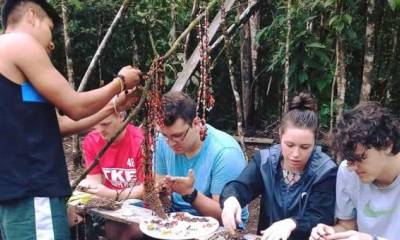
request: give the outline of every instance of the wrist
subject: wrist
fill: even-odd
[[[123,90],[123,84],[120,78],[118,77],[114,77],[111,83],[113,85],[113,89],[115,89],[116,90],[114,94],[115,95],[121,93]]]
[[[181,193],[183,194],[180,195],[188,195],[192,194],[195,190],[194,186],[193,188],[192,186],[191,188]]]
[[[197,198],[198,192],[194,187],[193,190],[188,194],[182,195],[182,199],[186,202],[190,204],[192,204],[195,200]]]
[[[295,219],[293,218],[289,218],[286,220],[288,220],[291,231],[294,231],[292,230],[296,229],[297,223]]]
[[[124,91],[125,91],[125,95],[126,93],[127,95],[128,91],[126,83],[125,76],[121,74],[118,74],[117,77],[118,78],[120,79],[121,85],[121,92]]]

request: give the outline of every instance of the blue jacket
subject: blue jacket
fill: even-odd
[[[329,156],[322,152],[320,147],[316,147],[309,159],[300,180],[283,192],[282,184],[281,151],[280,145],[274,145],[273,147],[256,152],[251,161],[237,179],[226,184],[220,197],[221,206],[228,197],[233,196],[238,199],[242,207],[246,205],[261,194],[260,211],[259,217],[258,232],[267,228],[273,223],[282,219],[291,218],[296,221],[296,229],[291,233],[290,240],[308,239],[312,229],[316,224],[321,223],[332,225],[334,220],[335,196],[337,165]]]

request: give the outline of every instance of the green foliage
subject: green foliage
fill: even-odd
[[[400,11],[400,0],[388,0],[389,5],[393,12],[394,11]]]
[[[365,21],[366,1],[360,0],[294,0],[291,11],[290,64],[289,74],[290,80],[290,96],[304,90],[312,92],[316,96],[319,103],[322,122],[324,126],[328,126],[330,115],[330,100],[332,83],[335,71],[335,44],[338,37],[343,41],[345,49],[346,75],[348,82],[347,87],[346,106],[352,106],[357,103],[361,84],[365,35]],[[132,63],[133,49],[133,33],[137,44],[140,61],[139,67],[146,73],[154,57],[149,38],[149,33],[154,38],[156,51],[161,55],[171,47],[171,37],[172,19],[171,14],[172,2],[176,3],[176,16],[177,36],[183,31],[189,24],[193,0],[139,0],[132,1],[127,11],[121,19],[103,53],[89,82],[89,88],[97,87],[101,78],[108,82],[121,66]],[[282,86],[284,79],[285,47],[287,32],[287,0],[261,1],[261,28],[255,40],[260,44],[259,74],[254,82],[255,104],[259,112],[259,117],[271,123],[281,116]],[[74,61],[75,78],[78,84],[98,46],[120,7],[122,0],[67,0],[67,4],[72,51],[72,57]],[[378,53],[376,59],[376,71],[374,75],[372,99],[380,100],[388,94],[392,97],[386,101],[393,108],[400,106],[399,82],[400,70],[396,67],[400,62],[400,53],[397,49],[397,58],[394,60],[394,35],[399,33],[399,0],[389,0],[376,7],[381,12],[382,18],[379,24],[376,48]],[[213,82],[217,103],[210,116],[213,124],[224,128],[228,127],[235,128],[236,116],[226,63],[226,59],[221,57],[212,72]],[[173,58],[169,59],[165,66],[166,71],[167,89],[174,83],[178,72],[182,70],[182,47]],[[66,72],[65,65],[64,48],[61,32],[55,34],[57,48],[53,57],[55,64],[61,71]],[[237,35],[233,38],[235,68],[240,70],[240,41]],[[193,97],[197,91],[197,77],[193,76],[188,90]],[[232,22],[237,12],[233,9],[227,21]],[[51,1],[60,9],[60,0]],[[192,41],[190,48],[194,48],[197,41]],[[340,2],[342,6],[341,14],[337,5]],[[217,55],[218,50],[211,55]],[[238,70],[236,76],[240,79]]]

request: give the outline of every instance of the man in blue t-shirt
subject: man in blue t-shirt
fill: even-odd
[[[203,142],[200,138],[200,133],[202,126],[201,120],[196,115],[196,106],[193,100],[187,94],[180,92],[169,92],[163,96],[162,100],[164,111],[164,126],[160,129],[162,134],[158,139],[156,145],[155,170],[159,181],[163,182],[172,191],[173,207],[172,211],[181,211],[188,212],[194,215],[209,216],[221,220],[221,209],[219,205],[219,196],[225,183],[236,178],[244,168],[246,164],[244,156],[239,145],[233,137],[207,124],[207,136]],[[242,217],[245,222],[248,216],[247,208]]]

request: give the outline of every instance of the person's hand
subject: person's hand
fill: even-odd
[[[165,183],[171,190],[173,192],[183,195],[191,194],[194,190],[194,183],[195,179],[194,178],[194,174],[192,169],[189,169],[187,177],[180,177],[168,176],[170,175],[165,176]]]
[[[124,76],[125,80],[126,87],[129,89],[134,87],[140,84],[141,77],[141,73],[142,74],[140,70],[132,67],[132,66],[129,65],[122,68],[121,69],[118,73],[118,75],[120,75]]]
[[[289,237],[291,233],[296,227],[296,223],[292,219],[288,218],[276,222],[271,225],[270,227],[265,230],[260,232],[263,234],[261,240],[287,240]]]
[[[373,238],[371,235],[364,233],[352,230],[349,231],[341,232],[331,234],[326,237],[327,240],[373,240]]]
[[[234,197],[230,197],[225,200],[223,204],[223,208],[221,218],[222,218],[222,222],[226,230],[232,235],[236,234],[235,233],[236,228],[237,224],[238,224],[242,223],[241,218],[241,212],[242,212],[240,204],[238,200]]]
[[[81,181],[78,186],[80,190],[84,192],[93,194],[95,195],[99,193],[102,189],[106,188],[103,184],[91,181],[85,180],[85,179]]]
[[[159,194],[164,196],[169,195],[167,196],[171,195],[172,191],[171,189],[166,182],[164,177],[163,179],[156,182],[155,185],[155,192]]]
[[[67,218],[69,227],[71,227],[75,226],[80,223],[84,220],[83,217],[72,208],[70,207],[68,207],[67,210]]]
[[[325,240],[328,238],[326,237],[335,233],[335,229],[331,226],[329,226],[321,223],[319,224],[313,228],[309,238],[309,240]]]
[[[125,111],[130,108],[136,103],[138,102],[140,98],[143,91],[144,90],[140,87],[135,87],[135,88],[128,90],[128,94],[119,94],[114,97],[110,102],[109,104],[112,104],[116,112],[121,112]]]

